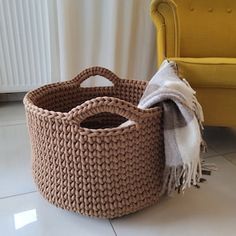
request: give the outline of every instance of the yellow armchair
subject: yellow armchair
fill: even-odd
[[[158,67],[164,59],[174,60],[178,65],[181,75],[186,78],[197,92],[197,98],[203,107],[206,125],[221,126],[236,126],[236,1],[228,0],[153,0],[151,3],[151,17],[157,29],[157,49]]]

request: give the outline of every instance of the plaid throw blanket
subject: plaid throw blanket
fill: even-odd
[[[177,71],[177,65],[173,62],[164,61],[158,71],[150,81],[139,103],[138,107],[144,109],[149,108],[161,102],[164,110],[164,133],[165,153],[166,163],[164,175],[163,193],[171,194],[178,187],[182,186],[182,190],[192,185],[196,185],[200,180],[202,172],[201,171],[201,166],[200,153],[201,147],[204,143],[202,137],[201,132],[203,128],[202,123],[204,119],[202,109],[195,96],[195,91],[190,86],[187,81],[179,78]]]
[[[164,111],[164,132],[165,154],[166,161],[164,175],[163,187],[162,194],[172,194],[176,188],[182,188],[182,190],[193,185],[197,185],[201,178],[202,173],[201,169],[200,150],[203,143],[201,132],[203,128],[202,126],[203,116],[202,109],[195,96],[195,91],[190,86],[186,80],[179,78],[175,62],[164,61],[158,71],[149,82],[143,95],[138,105],[139,108],[146,109],[161,103]],[[129,124],[130,120],[121,125],[123,126]]]

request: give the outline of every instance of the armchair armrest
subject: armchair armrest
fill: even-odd
[[[169,57],[178,57],[179,55],[179,39],[178,20],[177,15],[176,4],[171,0],[152,0],[151,4],[150,5],[150,14],[153,21],[157,30],[157,53],[158,57],[157,59],[158,67],[162,62],[163,60]]]

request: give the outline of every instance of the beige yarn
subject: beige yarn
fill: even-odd
[[[107,218],[117,217],[137,211],[158,201],[162,183],[163,170],[165,162],[164,154],[162,118],[162,107],[157,107],[145,110],[136,107],[148,82],[120,79],[109,70],[99,67],[94,67],[85,70],[72,80],[64,82],[47,85],[26,94],[24,100],[32,148],[32,164],[34,180],[41,194],[50,202],[59,207],[86,215]],[[114,86],[108,87],[84,88],[80,87],[81,82],[94,75],[101,75],[113,82]],[[126,127],[118,127],[126,118],[136,123]]]

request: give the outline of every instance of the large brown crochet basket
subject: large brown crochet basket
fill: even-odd
[[[27,93],[24,100],[32,148],[32,166],[34,180],[41,194],[50,202],[59,207],[86,215],[107,218],[117,217],[134,212],[157,202],[160,196],[164,163],[163,133],[162,120],[162,107],[157,107],[143,110],[136,107],[148,82],[121,79],[107,69],[99,67],[93,67],[86,70],[70,81],[47,85]],[[80,86],[81,82],[94,75],[103,76],[112,82],[114,86],[106,87],[85,88]],[[128,120],[134,121],[130,125],[123,127],[119,125]]]

